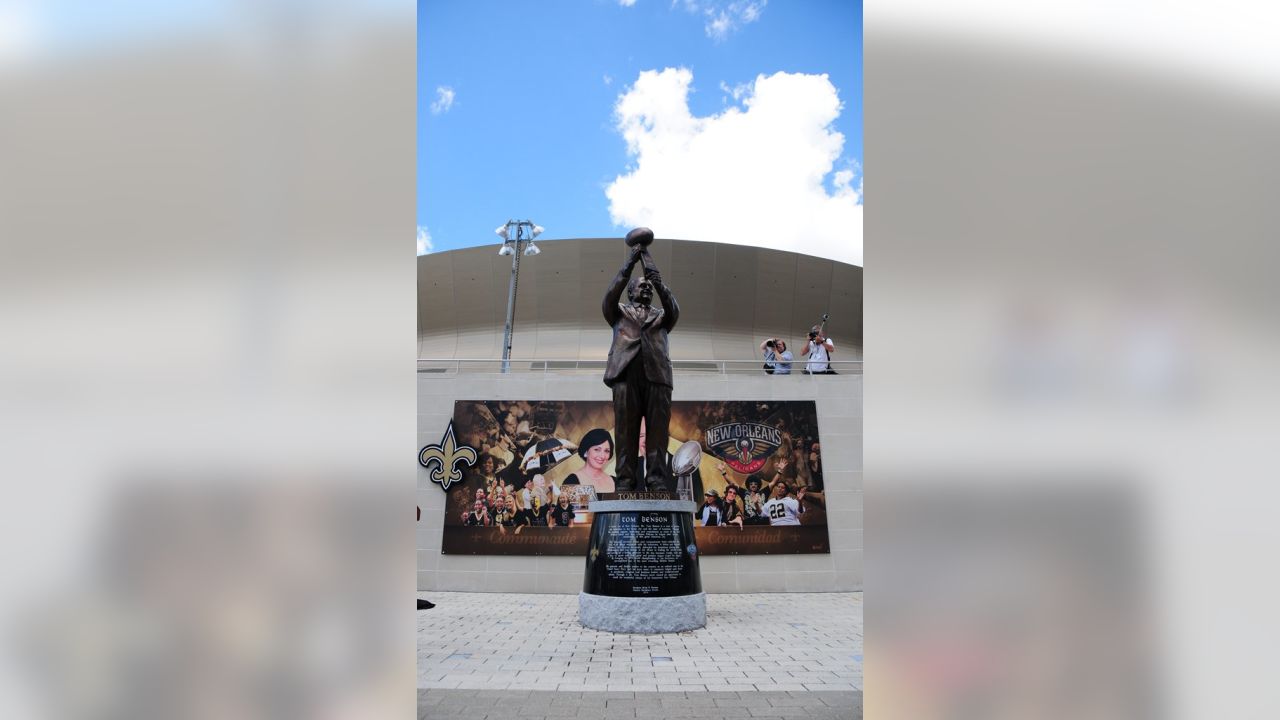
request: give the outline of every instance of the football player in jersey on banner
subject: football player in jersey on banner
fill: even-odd
[[[763,513],[769,520],[771,526],[785,526],[800,525],[800,515],[803,511],[801,504],[797,499],[789,496],[789,489],[786,481],[780,481],[773,486],[773,497],[763,505]]]

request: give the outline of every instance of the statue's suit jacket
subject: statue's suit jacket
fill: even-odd
[[[668,345],[668,332],[675,327],[679,314],[679,308],[669,289],[661,282],[653,283],[655,292],[662,305],[661,309],[640,304],[619,302],[629,279],[629,267],[615,277],[603,300],[603,315],[613,328],[613,337],[604,379],[605,384],[611,387],[622,378],[629,363],[638,355],[642,357],[646,376],[652,383],[673,387]]]

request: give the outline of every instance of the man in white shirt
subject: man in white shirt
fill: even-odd
[[[799,516],[803,511],[799,502],[794,498],[788,496],[788,485],[781,481],[773,486],[773,497],[763,505],[763,513],[769,520],[771,526],[785,525],[789,526],[801,524]]]
[[[829,366],[830,356],[834,349],[834,344],[832,340],[824,336],[820,326],[813,326],[809,334],[809,339],[801,355],[809,358],[804,374],[836,374]]]

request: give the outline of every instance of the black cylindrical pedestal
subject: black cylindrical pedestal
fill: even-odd
[[[693,502],[673,500],[607,500],[592,502],[593,519],[580,604],[580,620],[585,626],[615,632],[648,633],[675,632],[705,626],[705,597],[702,592],[697,549],[693,527]]]

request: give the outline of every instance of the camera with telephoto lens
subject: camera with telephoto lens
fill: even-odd
[[[766,342],[765,346],[771,348],[775,347],[775,341],[771,339]]]

